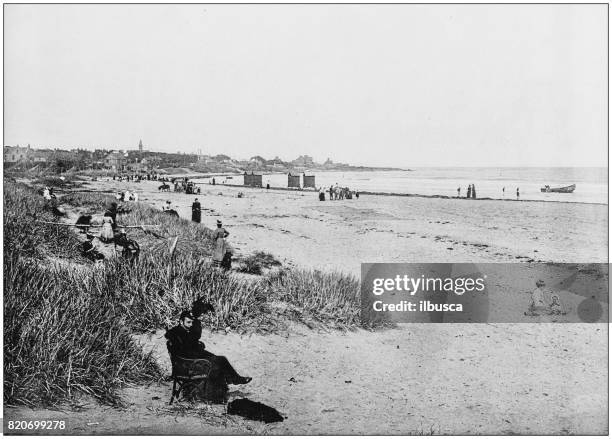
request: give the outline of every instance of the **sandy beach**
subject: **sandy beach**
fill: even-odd
[[[93,182],[92,189],[117,191],[129,189],[139,191],[140,200],[160,208],[169,199],[181,217],[191,219],[191,204],[197,196],[203,207],[202,224],[212,228],[219,218],[231,234],[230,242],[242,254],[263,250],[298,266],[346,272],[359,275],[361,262],[553,262],[588,263],[607,262],[607,206],[594,204],[527,202],[516,203],[497,200],[438,199],[432,198],[381,196],[362,196],[358,199],[319,202],[316,193],[303,191],[279,191],[226,186],[199,185],[202,193],[198,196],[158,192],[158,182],[129,183],[112,181]],[[237,198],[239,192],[245,193],[243,198]]]
[[[314,330],[292,324],[284,334],[268,335],[205,332],[202,337],[211,351],[227,356],[239,370],[254,377],[252,384],[236,388],[236,393],[275,407],[288,418],[282,423],[268,425],[229,417],[222,423],[206,414],[223,414],[223,407],[201,405],[199,416],[169,411],[170,382],[124,390],[127,407],[121,411],[86,402],[82,411],[35,411],[24,408],[7,409],[12,419],[66,419],[69,428],[63,433],[130,434],[608,434],[607,351],[608,328],[606,324],[511,324],[408,324],[392,330],[343,332]],[[259,250],[272,253],[288,265],[359,275],[361,262],[550,262],[591,263],[607,261],[607,206],[595,205],[364,196],[351,200],[319,202],[315,193],[202,185],[199,196],[157,192],[158,182],[129,183],[112,181],[93,181],[88,190],[137,190],[141,201],[159,207],[169,199],[182,218],[190,218],[193,199],[198,197],[204,209],[202,223],[211,228],[219,218],[230,233],[230,243],[243,255]],[[517,281],[517,291],[502,289],[493,306],[526,308],[533,270],[542,270],[541,265],[522,264],[526,279]],[[170,367],[161,328],[157,333],[136,336],[169,372]]]
[[[139,191],[140,200],[160,208],[168,199],[182,218],[191,218],[191,202],[198,197],[203,209],[202,224],[211,228],[219,218],[231,234],[230,242],[242,254],[263,250],[299,266],[354,273],[359,276],[361,262],[554,262],[587,263],[607,262],[607,206],[595,204],[526,202],[518,203],[494,200],[445,199],[362,195],[359,199],[319,202],[316,193],[303,191],[279,191],[226,186],[199,185],[201,192],[199,196],[159,192],[157,182],[128,183],[110,180],[93,182],[91,189],[119,191],[128,189]],[[243,198],[237,198],[239,192],[245,193]]]

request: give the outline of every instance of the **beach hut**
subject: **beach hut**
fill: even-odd
[[[308,187],[316,189],[315,182],[315,175],[306,175],[304,172],[303,179],[303,186],[304,188],[308,188]]]
[[[291,188],[300,188],[300,175],[292,175],[290,172],[288,175],[288,187]]]
[[[256,174],[252,171],[249,175],[247,172],[244,172],[244,186],[255,187],[262,187],[262,175],[260,174]]]

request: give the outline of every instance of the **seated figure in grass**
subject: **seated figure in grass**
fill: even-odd
[[[196,300],[191,311],[185,311],[181,314],[179,325],[167,331],[166,336],[169,342],[169,348],[171,355],[191,359],[204,359],[210,361],[211,367],[206,382],[196,383],[183,391],[187,399],[201,399],[206,401],[224,403],[227,398],[228,384],[245,384],[250,382],[253,378],[241,376],[228,361],[226,357],[216,355],[206,350],[204,343],[200,341],[202,330],[201,320],[206,312],[213,311],[212,306]],[[192,371],[196,374],[201,371]]]

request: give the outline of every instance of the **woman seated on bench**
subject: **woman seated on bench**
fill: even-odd
[[[215,355],[205,349],[205,345],[199,340],[202,332],[201,317],[205,312],[213,307],[196,300],[193,307],[193,311],[185,311],[181,313],[178,325],[167,331],[165,336],[169,341],[170,355],[192,359],[207,359],[211,364],[211,369],[208,375],[207,382],[202,384],[200,391],[196,390],[196,396],[208,400],[222,400],[225,396],[228,384],[245,384],[250,382],[253,378],[240,376],[225,357]]]

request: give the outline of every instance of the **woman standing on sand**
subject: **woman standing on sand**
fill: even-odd
[[[222,222],[219,220],[217,220],[217,229],[213,233],[213,239],[215,243],[215,246],[213,254],[213,264],[216,266],[221,266],[227,250],[227,245],[225,239],[229,236],[229,232],[226,231],[222,226]]]
[[[192,205],[192,221],[198,223],[200,223],[201,219],[201,205],[197,198],[196,198]]]

